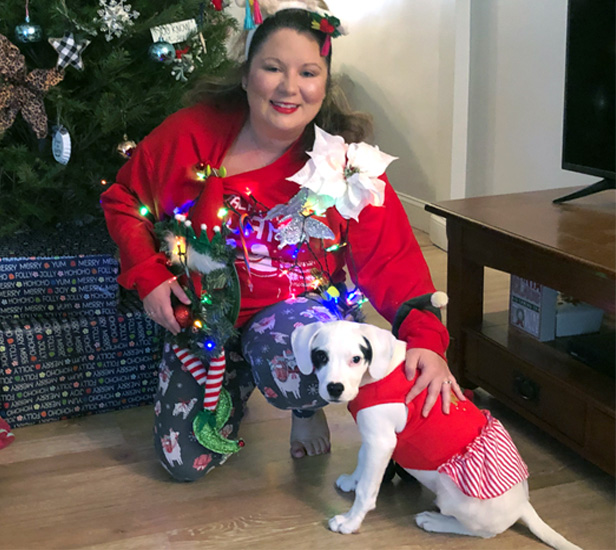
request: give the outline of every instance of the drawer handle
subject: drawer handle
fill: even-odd
[[[514,378],[514,390],[517,395],[523,399],[527,401],[538,401],[540,389],[539,385],[530,379],[520,374],[516,374]]]

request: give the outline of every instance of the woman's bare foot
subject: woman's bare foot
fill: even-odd
[[[302,418],[292,415],[292,424],[290,438],[291,446],[290,450],[292,458],[301,458],[307,455],[312,456],[330,452],[330,434],[326,418],[323,409],[318,409],[313,416],[306,418]]]

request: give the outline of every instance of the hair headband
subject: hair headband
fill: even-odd
[[[248,54],[254,33],[258,25],[263,22],[262,7],[267,17],[285,9],[299,9],[309,12],[312,18],[311,29],[323,32],[326,36],[320,52],[321,56],[325,57],[329,54],[331,47],[331,39],[347,33],[340,20],[327,11],[319,8],[317,2],[290,0],[260,0],[244,0],[246,12],[244,23],[244,28],[247,32],[245,51],[245,58],[248,58]],[[236,0],[237,4],[241,7],[240,3]]]

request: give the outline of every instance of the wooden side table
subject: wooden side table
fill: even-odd
[[[453,372],[463,385],[481,386],[508,406],[609,473],[615,474],[615,383],[613,373],[602,373],[577,360],[556,345],[541,342],[509,326],[507,311],[490,317],[483,314],[484,266],[529,279],[601,308],[612,315],[615,311],[615,265],[616,191],[608,191],[556,206],[551,202],[571,189],[552,190],[456,200],[426,206],[427,211],[446,218],[448,241],[448,291],[450,300],[447,313],[447,322],[451,340],[448,358]]]

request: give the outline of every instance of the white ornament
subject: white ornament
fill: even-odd
[[[53,128],[52,141],[52,153],[56,161],[61,164],[66,165],[70,159],[71,153],[71,139],[68,131],[64,126],[60,125]]]
[[[100,23],[100,30],[105,33],[106,40],[109,41],[116,37],[120,37],[127,28],[134,25],[133,20],[140,16],[138,11],[132,9],[132,5],[124,3],[124,0],[98,0],[101,7],[97,12],[100,18],[97,22]]]
[[[391,162],[397,158],[382,152],[377,147],[371,146],[363,142],[359,143],[346,144],[342,137],[329,134],[315,125],[315,140],[312,151],[308,152],[310,159],[301,170],[287,179],[309,189],[314,194],[310,198],[316,205],[327,207],[333,204],[342,216],[346,219],[352,218],[357,220],[360,213],[366,205],[382,206],[384,201],[385,183],[380,177]]]

